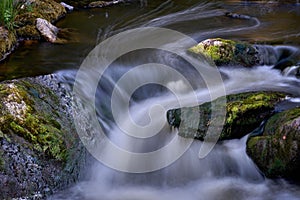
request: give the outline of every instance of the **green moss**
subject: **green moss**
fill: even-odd
[[[53,23],[55,22],[66,14],[66,9],[65,11],[64,7],[52,0],[35,0],[34,2],[29,5],[31,6],[27,8],[29,9],[23,9],[16,17],[16,24],[18,27],[16,30],[17,35],[22,38],[39,39],[41,38],[40,34],[36,28],[36,19],[38,18],[42,18]]]
[[[300,166],[299,149],[300,145],[300,141],[299,126],[300,108],[296,108],[273,115],[269,120],[266,125],[262,136],[254,137],[249,139],[247,143],[247,154],[251,157],[261,170],[265,173],[267,177],[282,177],[293,178],[297,179],[296,174]]]
[[[280,159],[279,158],[275,158],[274,162],[271,164],[270,168],[269,168],[267,173],[273,175],[277,174],[281,174],[285,171],[286,165],[286,163]]]
[[[67,155],[65,138],[61,129],[62,128],[59,122],[55,118],[56,112],[50,111],[48,106],[52,104],[59,103],[58,97],[49,90],[25,81],[21,81],[17,83],[10,83],[10,86],[6,85],[1,85],[0,90],[0,99],[6,99],[10,94],[15,93],[14,98],[10,100],[20,103],[25,101],[26,107],[26,112],[22,115],[22,119],[13,116],[5,109],[1,111],[0,122],[0,129],[7,133],[15,133],[29,141],[34,149],[43,152],[47,155],[58,160],[65,160]],[[41,100],[38,94],[47,94],[47,100]],[[35,94],[31,92],[34,90]]]
[[[201,42],[197,45],[187,50],[192,53],[197,55],[202,54],[211,59],[212,59],[217,66],[226,65],[240,65],[249,67],[255,65],[257,61],[256,62],[256,57],[257,51],[250,45],[246,43],[238,41],[228,40],[220,38],[214,38],[212,39],[208,39]]]
[[[12,51],[12,50],[17,43],[17,39],[15,33],[13,31],[9,31],[0,26],[0,60],[4,58],[5,55]]]
[[[210,125],[213,123],[221,133],[220,140],[236,138],[240,138],[249,133],[259,126],[262,121],[270,115],[274,109],[275,104],[284,98],[286,94],[275,92],[247,92],[249,93],[236,94],[230,95],[226,97],[226,110],[225,123],[221,122],[222,116],[218,116],[218,109],[222,109],[218,103],[219,99],[212,102],[205,103],[199,106],[168,111],[168,121],[171,126],[179,127],[179,135],[190,138],[194,137],[197,139],[203,140]],[[212,103],[217,106],[214,107],[216,115],[212,119],[211,110]],[[199,121],[198,126],[192,123],[196,123],[195,119]],[[182,123],[181,119],[181,115],[185,119]]]

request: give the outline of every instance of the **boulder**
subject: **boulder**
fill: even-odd
[[[50,42],[55,43],[57,39],[57,35],[59,31],[59,29],[46,20],[45,19],[37,18],[36,23],[36,27],[41,34],[45,39],[46,40]]]
[[[210,59],[218,66],[239,66],[250,67],[260,65],[275,65],[275,69],[283,70],[286,66],[291,66],[296,63],[299,56],[299,51],[295,51],[293,48],[285,47],[276,48],[270,45],[253,45],[246,42],[237,41],[218,38],[214,38],[210,39],[207,39],[199,43],[199,44],[188,49],[188,52],[197,57],[203,55]]]
[[[72,118],[66,102],[50,89],[42,83],[43,78],[25,78],[27,79],[7,81],[0,84],[0,186],[1,188],[0,199],[25,198],[43,198],[57,190],[65,187],[78,180],[85,158],[85,152],[76,133],[76,129],[72,123]],[[51,84],[55,85],[55,79],[50,79]],[[64,99],[68,96],[66,92]]]
[[[295,181],[300,181],[300,176],[299,172],[300,166],[300,107],[292,109],[273,115],[267,122],[262,136],[250,137],[247,142],[247,153],[257,165],[260,170],[268,177],[273,178],[286,178]]]
[[[167,120],[170,125],[174,127],[179,127],[179,135],[183,137],[203,140],[206,136],[208,129],[211,125],[215,126],[215,130],[221,132],[219,139],[220,140],[240,138],[249,133],[259,126],[262,121],[267,118],[273,113],[276,104],[285,98],[285,94],[277,92],[250,92],[246,93],[228,95],[226,98],[226,110],[225,122],[221,121],[223,116],[219,116],[218,113],[222,113],[222,110],[218,111],[218,109],[222,109],[221,104],[219,107],[218,102],[224,102],[221,97],[211,102],[205,103],[199,106],[191,107],[169,110],[167,113]],[[214,112],[218,114],[212,117],[212,104],[214,104]]]
[[[213,60],[217,66],[228,65],[240,65],[248,67],[258,64],[258,51],[251,45],[247,43],[243,42],[222,39],[220,38],[215,38],[211,39],[207,39],[201,42],[197,45],[187,50],[191,53],[196,55],[198,54],[202,54],[209,58]]]

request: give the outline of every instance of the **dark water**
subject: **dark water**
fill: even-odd
[[[222,37],[245,40],[257,43],[286,44],[299,46],[300,42],[299,36],[300,28],[299,18],[300,12],[299,5],[293,4],[283,4],[283,5],[260,3],[253,3],[249,1],[197,1],[193,0],[185,1],[176,0],[170,1],[143,1],[101,9],[75,11],[71,13],[57,24],[58,27],[75,29],[74,36],[78,42],[71,42],[70,44],[62,45],[50,44],[46,42],[21,45],[7,60],[0,64],[0,80],[51,73],[63,69],[77,69],[83,60],[94,47],[98,43],[103,39],[117,32],[131,28],[143,26],[156,26],[170,28],[189,35],[198,41],[202,40],[209,37]],[[228,11],[249,15],[259,19],[259,24],[252,20],[241,20],[224,17],[224,13]],[[205,11],[201,8],[205,5]]]
[[[208,155],[199,159],[199,150],[205,143],[196,140],[180,158],[168,164],[171,157],[183,148],[188,141],[176,136],[176,130],[172,130],[168,127],[165,117],[166,110],[177,107],[199,104],[226,94],[252,90],[273,90],[289,92],[300,98],[300,80],[291,74],[272,69],[273,66],[259,66],[248,69],[233,66],[217,69],[204,59],[197,60],[187,55],[185,50],[194,44],[191,39],[173,40],[152,32],[126,32],[127,36],[121,33],[131,28],[150,27],[162,27],[178,31],[189,36],[198,42],[206,38],[219,37],[244,40],[267,45],[280,57],[283,48],[293,53],[299,51],[300,39],[300,26],[299,22],[300,6],[295,4],[269,4],[244,1],[187,1],[171,0],[169,1],[141,1],[102,9],[74,11],[56,25],[63,28],[71,28],[75,30],[74,35],[77,41],[64,45],[53,45],[45,42],[21,47],[0,66],[1,80],[57,72],[63,81],[75,81],[75,90],[86,104],[82,110],[75,110],[75,124],[81,124],[76,127],[85,145],[100,142],[100,149],[88,149],[96,158],[99,152],[107,161],[104,165],[96,161],[92,165],[87,167],[87,176],[73,187],[55,194],[50,199],[124,200],[185,199],[191,200],[244,199],[259,200],[270,199],[300,199],[300,187],[283,180],[269,180],[263,176],[245,152],[247,137],[237,140],[226,141],[216,145]],[[146,49],[130,52],[113,61],[112,65],[103,74],[102,80],[98,80],[101,66],[114,53],[146,41],[154,44],[161,40],[165,41],[160,50]],[[114,144],[132,154],[118,154],[118,150],[112,148],[104,137],[97,138],[98,121],[105,131],[106,135]],[[105,39],[118,33],[122,35],[113,39],[110,48],[100,49],[94,47]],[[235,19],[224,16],[226,12],[234,12],[250,16],[250,19]],[[157,157],[139,162],[139,155],[146,152],[158,152]],[[201,67],[201,78],[186,61],[199,63]],[[170,151],[156,151],[170,144],[170,140],[175,142]],[[88,66],[88,71],[80,71],[84,75],[76,77],[76,70]],[[164,64],[172,67],[166,69],[152,63]],[[81,125],[88,122],[92,126],[87,129]],[[139,70],[133,67],[147,63]],[[88,63],[89,59],[96,59],[96,63]],[[98,57],[104,59],[99,64]],[[190,89],[185,79],[190,82]],[[114,170],[120,165],[122,169]],[[93,89],[95,81],[97,86]],[[93,54],[88,53],[93,49]],[[174,68],[180,75],[176,74]]]

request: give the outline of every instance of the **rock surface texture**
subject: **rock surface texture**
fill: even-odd
[[[43,37],[48,41],[54,43],[57,41],[57,35],[59,31],[59,29],[46,20],[45,19],[37,18],[36,23],[36,27]]]
[[[221,97],[211,102],[205,103],[199,106],[170,110],[167,113],[167,118],[170,125],[175,127],[179,127],[179,135],[183,137],[203,140],[207,135],[208,128],[214,128],[214,132],[220,133],[220,140],[240,138],[249,133],[259,126],[262,121],[270,116],[274,110],[277,103],[284,99],[285,94],[276,92],[248,92],[250,93],[234,94],[226,97]],[[213,111],[215,115],[212,115]]]
[[[300,168],[300,108],[295,108],[290,110],[289,110],[276,114],[269,119],[266,125],[262,136],[258,136],[249,138],[247,144],[247,152],[248,154],[267,177],[274,178],[287,178],[291,180],[299,182],[300,180],[300,175],[298,172]]]
[[[1,192],[0,199],[27,197],[32,198],[36,196],[44,197],[78,180],[83,163],[85,159],[85,152],[76,133],[68,105],[57,96],[52,90],[47,87],[37,78],[25,78],[27,79],[8,81],[0,84],[0,181]],[[54,78],[51,83],[54,84]]]

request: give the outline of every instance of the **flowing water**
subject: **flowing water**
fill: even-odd
[[[247,137],[218,143],[207,156],[199,157],[199,149],[205,144],[200,141],[192,141],[191,146],[185,144],[191,142],[177,136],[177,130],[169,127],[166,121],[166,110],[177,107],[200,104],[223,95],[246,91],[267,90],[286,91],[300,98],[300,80],[294,76],[298,68],[290,68],[283,73],[272,68],[274,64],[248,68],[232,67],[214,68],[205,58],[197,59],[190,56],[185,52],[193,43],[193,39],[198,42],[206,38],[219,37],[244,40],[266,44],[266,49],[272,49],[273,55],[266,54],[264,63],[272,63],[270,57],[280,58],[298,54],[300,41],[299,37],[300,27],[299,22],[300,8],[297,4],[271,5],[245,1],[170,1],[142,1],[103,9],[74,11],[57,24],[61,27],[75,29],[77,41],[64,45],[54,45],[46,43],[21,46],[5,63],[0,65],[1,80],[56,72],[63,82],[74,84],[77,69],[81,66],[89,66],[86,57],[95,46],[111,36],[133,28],[161,27],[178,31],[190,37],[174,38],[156,34],[152,39],[152,32],[132,32],[113,41],[114,47],[99,52],[95,49],[96,56],[113,54],[116,48],[122,50],[132,46],[137,46],[144,41],[154,44],[144,49],[130,51],[113,61],[103,73],[98,83],[103,63],[98,60],[90,66],[91,71],[83,71],[83,77],[77,76],[77,83],[87,112],[78,113],[77,120],[96,118],[100,123],[105,135],[97,138],[98,126],[91,120],[88,132],[81,126],[82,136],[88,137],[88,145],[92,142],[101,143],[100,148],[91,149],[91,153],[99,155],[107,161],[103,164],[95,160],[87,169],[86,177],[74,186],[49,198],[52,199],[143,200],[152,199],[206,199],[300,199],[300,186],[281,180],[270,180],[264,177],[245,152]],[[251,17],[245,19],[235,19],[224,16],[226,12],[237,12]],[[109,145],[108,140],[130,154],[121,154]],[[155,157],[147,157],[141,161],[138,156],[155,151]],[[201,72],[194,69],[192,63],[198,63]],[[158,41],[163,41],[158,48],[154,48]],[[289,99],[297,104],[297,97]],[[93,108],[96,114],[92,117]],[[165,145],[171,148],[164,149]],[[93,90],[95,82],[97,87]]]

